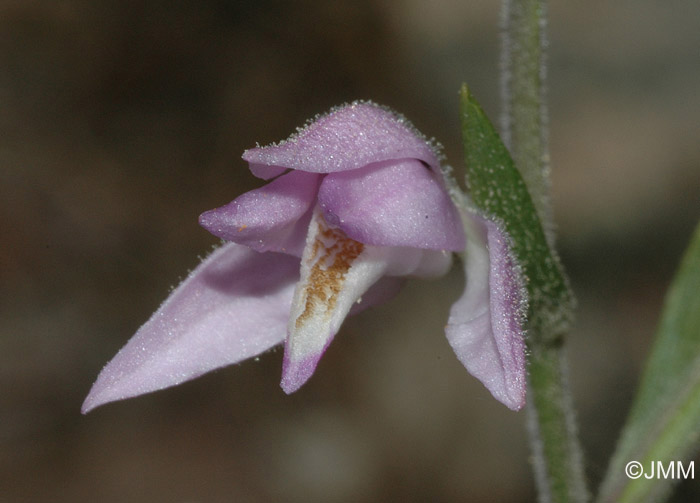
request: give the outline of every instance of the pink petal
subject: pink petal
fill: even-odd
[[[526,378],[525,346],[523,336],[522,320],[526,302],[522,279],[509,248],[509,237],[495,222],[473,215],[467,215],[465,225],[472,228],[468,233],[465,269],[467,281],[465,290],[461,298],[452,306],[446,332],[447,337],[458,358],[472,375],[478,378],[497,399],[513,410],[518,410],[525,404]]]
[[[351,240],[341,231],[328,226],[318,208],[311,221],[305,249],[301,259],[300,278],[295,290],[291,307],[284,354],[281,387],[288,394],[296,391],[311,377],[321,357],[339,329],[346,316],[364,294],[382,278],[390,261],[358,242]]]
[[[311,221],[306,246],[301,260],[300,277],[292,302],[283,362],[282,388],[287,393],[295,392],[311,377],[320,359],[340,328],[347,315],[358,310],[358,306],[384,301],[397,292],[400,285],[399,278],[406,276],[432,277],[443,274],[450,268],[452,254],[439,251],[404,247],[377,247],[360,243],[349,238],[339,229],[328,225],[318,208]]]
[[[326,175],[319,190],[319,201],[328,222],[339,227],[352,239],[376,246],[400,246],[426,249],[459,251],[463,249],[465,244],[464,230],[457,210],[435,173],[426,168],[424,164],[414,159],[405,159],[398,161],[376,164],[359,169]]]
[[[289,394],[298,390],[313,374],[322,356],[334,338],[335,332],[327,331],[317,331],[315,335],[324,340],[321,346],[314,351],[308,352],[300,356],[294,355],[293,345],[295,340],[288,339],[284,354],[281,386],[285,392]],[[355,315],[371,307],[388,301],[397,295],[405,282],[404,278],[385,277],[380,279],[358,298],[353,297],[348,300],[353,303],[347,315]],[[334,330],[338,330],[346,314],[341,314]],[[357,282],[357,278],[351,278],[351,282]],[[350,290],[357,287],[353,285]]]
[[[202,214],[199,221],[202,226],[217,237],[247,246],[259,252],[274,251],[300,256],[303,249],[306,233],[311,216],[311,210],[316,198],[320,175],[293,171],[274,180],[261,188],[244,193],[229,204]]]
[[[403,118],[385,108],[366,102],[357,102],[332,110],[329,114],[321,116],[287,140],[275,145],[247,150],[242,157],[249,162],[255,175],[265,178],[275,176],[284,168],[320,173],[329,173],[357,169],[372,163],[398,159],[412,158],[421,160],[437,171],[439,162],[434,151],[422,136]],[[273,167],[265,171],[264,166]]]
[[[261,353],[284,341],[294,287],[298,278],[299,260],[291,256],[273,253],[261,254],[232,242],[219,248],[200,264],[106,366],[98,377],[83,405],[83,414],[104,403],[135,396],[172,386],[194,378],[214,369],[241,361]]]

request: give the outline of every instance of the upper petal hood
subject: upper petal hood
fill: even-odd
[[[219,248],[200,264],[106,366],[99,375],[83,405],[83,414],[104,403],[138,395],[176,385],[219,367],[237,362],[256,355],[284,341],[294,287],[299,275],[299,260],[287,255],[272,253],[261,254],[233,242]]]
[[[469,229],[465,257],[466,288],[461,298],[452,306],[446,330],[448,340],[459,359],[471,374],[478,378],[497,399],[513,410],[521,409],[525,402],[526,386],[526,366],[522,322],[526,304],[522,278],[509,249],[509,237],[495,222],[473,215],[464,215],[466,225]]]
[[[251,170],[256,176],[266,179],[279,175],[285,168],[318,173],[330,173],[357,169],[370,164],[390,160],[413,158],[424,162],[437,172],[440,162],[431,147],[406,119],[376,104],[365,102],[356,102],[333,110],[328,114],[319,117],[287,140],[278,144],[246,150],[242,158],[249,162]]]

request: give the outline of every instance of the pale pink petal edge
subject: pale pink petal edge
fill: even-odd
[[[510,249],[510,239],[496,222],[471,214],[464,217],[473,219],[469,226],[481,235],[473,236],[468,232],[465,263],[466,285],[462,297],[452,306],[446,332],[447,337],[457,356],[471,374],[478,378],[497,399],[513,410],[519,410],[524,406],[526,393],[526,365],[523,323],[527,300],[521,273]]]
[[[172,294],[107,365],[100,374],[83,404],[82,413],[87,412],[102,404],[135,396],[173,386],[194,378],[214,369],[250,358],[284,341],[294,285],[298,278],[299,259],[287,255],[272,253],[261,254],[233,242],[219,248],[206,258]]]

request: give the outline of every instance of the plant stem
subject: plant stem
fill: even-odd
[[[553,222],[549,195],[550,191],[547,118],[545,91],[546,0],[503,0],[502,95],[504,106],[502,133],[516,166],[522,174],[544,229],[549,245],[553,246]],[[588,500],[581,453],[567,376],[567,367],[563,349],[563,333],[540,333],[556,326],[544,323],[529,326],[529,368],[528,429],[533,455],[533,463],[540,502],[583,502]]]
[[[551,236],[552,220],[550,200],[550,175],[548,145],[548,117],[546,97],[546,0],[503,0],[502,23],[501,91],[503,104],[502,123],[502,137],[526,183],[546,233]]]
[[[564,352],[561,347],[543,345],[538,347],[530,343],[528,405],[528,429],[533,457],[534,469],[540,502],[583,502],[589,500],[585,483],[581,450],[578,442],[574,411],[568,384],[567,367]]]

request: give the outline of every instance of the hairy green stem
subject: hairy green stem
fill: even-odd
[[[547,116],[545,90],[546,0],[503,0],[502,93],[504,108],[502,123],[504,139],[530,193],[550,246],[554,245],[550,196]],[[567,366],[563,351],[563,333],[541,333],[553,329],[555,325],[543,323],[530,324],[529,343],[530,350],[529,367],[528,428],[533,454],[533,463],[540,502],[583,502],[588,500],[582,459],[567,376]]]
[[[501,90],[503,104],[502,123],[502,137],[526,183],[548,238],[552,236],[552,220],[550,198],[550,175],[548,145],[548,115],[546,97],[546,29],[547,9],[546,0],[504,0],[502,12],[502,35]]]
[[[583,502],[589,500],[585,483],[581,450],[578,442],[575,418],[568,382],[566,358],[561,347],[553,346],[534,347],[532,343],[529,361],[528,418],[528,432],[530,437],[537,488],[540,502]]]

